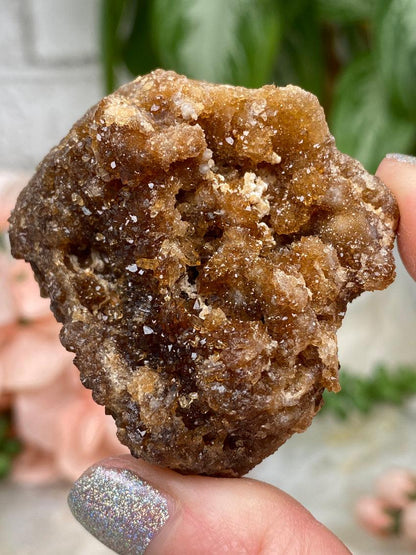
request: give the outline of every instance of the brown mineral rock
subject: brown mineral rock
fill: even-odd
[[[62,325],[63,346],[75,353],[83,384],[117,421],[119,439],[130,448],[133,455],[182,472],[224,476],[241,476],[293,435],[306,429],[321,405],[323,389],[339,390],[336,333],[349,302],[365,290],[384,289],[395,277],[392,250],[398,214],[396,204],[386,187],[354,160],[336,150],[322,111],[315,96],[293,86],[279,88],[270,85],[256,90],[193,81],[172,72],[157,70],[124,86],[89,110],[42,162],[32,180],[20,196],[11,219],[10,236],[14,255],[30,261],[44,295],[50,296],[52,309]]]

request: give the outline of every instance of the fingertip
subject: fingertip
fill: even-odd
[[[235,553],[298,553],[305,552],[336,555],[350,553],[343,544],[327,529],[315,520],[309,512],[290,496],[270,485],[250,479],[216,478],[197,476],[185,476],[125,456],[103,460],[89,469],[75,484],[71,492],[69,502],[75,517],[95,536],[118,553],[134,553],[181,555],[195,554],[202,555],[226,552]]]
[[[380,163],[376,172],[376,174],[386,185],[390,187],[393,193],[399,195],[405,190],[409,188],[413,189],[416,188],[416,157],[399,154],[387,154]]]
[[[376,174],[390,189],[397,201],[400,213],[400,218],[398,230],[398,247],[404,264],[410,275],[416,280],[416,158],[405,155],[395,154],[390,154],[383,159],[378,168]]]

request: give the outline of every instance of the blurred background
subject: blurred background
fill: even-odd
[[[11,260],[7,250],[6,221],[16,195],[45,154],[65,135],[73,123],[97,100],[136,75],[158,67],[175,70],[195,78],[254,87],[268,83],[300,85],[319,96],[339,148],[358,159],[373,173],[386,152],[416,153],[416,0],[290,0],[71,0],[0,0],[0,475],[0,554],[98,554],[110,553],[73,521],[64,501],[70,482],[92,462],[119,450],[112,422],[79,385],[77,371],[57,340],[58,330],[24,263]],[[354,506],[363,494],[371,494],[373,481],[388,468],[400,466],[416,471],[416,434],[413,429],[416,415],[416,287],[398,260],[398,278],[387,291],[364,295],[351,305],[338,339],[344,384],[343,393],[327,399],[327,406],[306,433],[295,437],[252,472],[253,476],[281,487],[301,501],[313,514],[335,532],[358,555],[414,553],[416,548],[399,537],[376,538],[357,523]]]

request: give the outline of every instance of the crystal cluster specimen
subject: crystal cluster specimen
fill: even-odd
[[[157,70],[124,86],[88,111],[44,160],[20,197],[11,219],[10,236],[14,255],[30,261],[40,285],[42,294],[50,296],[52,309],[63,326],[61,337],[64,346],[75,353],[82,381],[117,422],[119,439],[129,447],[133,455],[183,472],[225,476],[241,476],[277,448],[294,433],[306,430],[321,404],[323,389],[339,389],[336,333],[349,302],[363,291],[385,288],[395,276],[392,251],[398,214],[396,204],[386,187],[355,161],[337,150],[316,97],[296,87],[265,86],[256,90],[193,81],[172,72]]]

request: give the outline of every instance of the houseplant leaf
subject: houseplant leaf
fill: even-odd
[[[415,139],[415,126],[410,122],[398,117],[392,112],[388,95],[379,74],[376,61],[370,53],[358,58],[347,67],[340,79],[337,86],[331,118],[331,129],[336,139],[338,148],[354,157],[359,159],[368,170],[374,172],[378,164],[387,152],[407,152],[412,146]]]
[[[155,0],[153,6],[152,26],[156,49],[164,68],[184,73],[189,77],[216,82],[225,82],[253,87],[261,86],[270,79],[274,60],[280,37],[280,21],[275,2],[271,0],[261,0],[255,3],[248,0],[209,0],[176,0],[172,3],[168,0]]]
[[[389,3],[385,12],[381,15],[376,36],[378,60],[384,84],[389,92],[394,108],[401,117],[411,118],[416,123],[416,0],[394,0]]]

